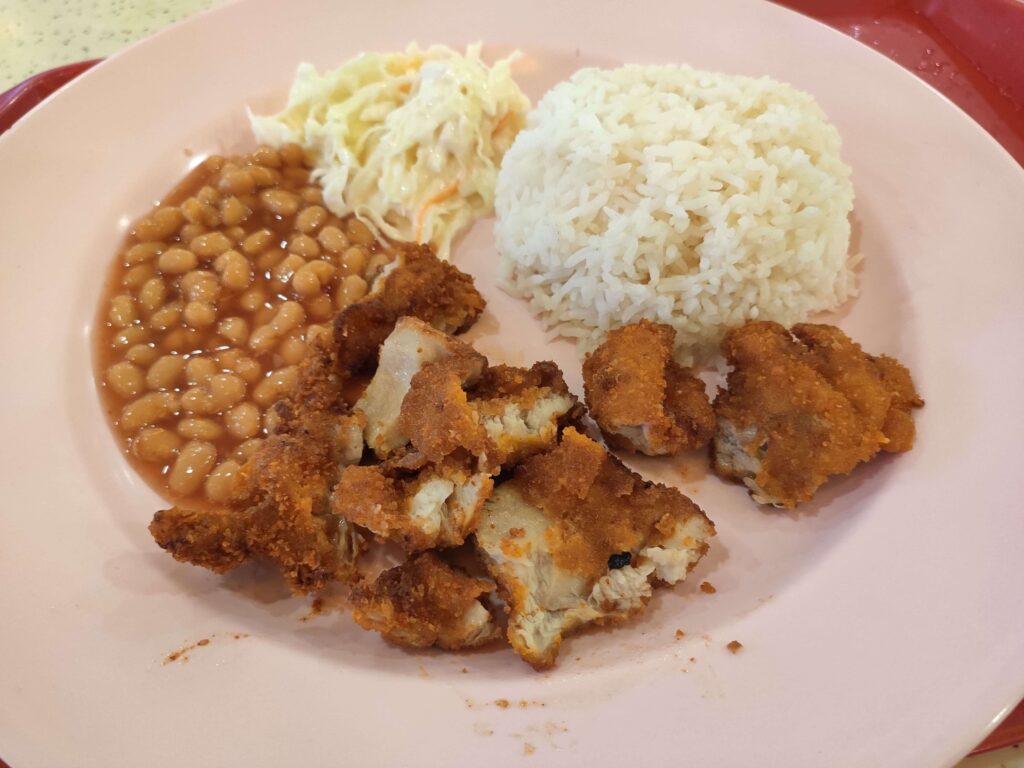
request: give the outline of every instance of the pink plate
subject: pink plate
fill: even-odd
[[[0,749],[12,766],[513,765],[530,755],[542,765],[782,765],[792,768],[950,765],[977,743],[1024,692],[1024,589],[1021,448],[1024,312],[1021,308],[1024,174],[1004,150],[949,102],[893,63],[834,31],[771,4],[744,0],[645,4],[570,2],[371,4],[255,1],[235,4],[183,23],[103,63],[36,109],[0,139],[0,195],[6,275],[0,286],[7,378],[0,406],[0,466],[6,510],[0,518]],[[127,223],[175,183],[198,155],[250,147],[243,107],[277,108],[299,60],[333,66],[362,49],[395,50],[411,41],[461,44],[483,39],[488,57],[519,47],[527,54],[516,74],[533,99],[581,66],[660,61],[777,77],[812,92],[839,127],[857,188],[855,247],[865,254],[860,296],[837,320],[870,351],[895,354],[912,368],[927,403],[919,418],[919,446],[909,455],[882,459],[835,483],[797,515],[760,510],[739,489],[706,476],[706,462],[644,462],[637,467],[692,494],[719,526],[713,550],[685,586],[659,595],[642,621],[569,640],[555,671],[537,675],[505,649],[466,655],[400,652],[337,613],[301,620],[310,608],[257,568],[223,578],[175,563],[152,544],[144,525],[162,501],[130,472],[109,434],[93,387],[88,338],[103,275]],[[491,223],[485,220],[458,245],[454,260],[476,276],[491,305],[475,334],[482,352],[511,363],[553,358],[579,384],[579,361],[571,345],[548,342],[521,304],[496,290]],[[210,643],[169,664],[168,654],[206,637]],[[716,585],[714,596],[696,589],[702,579]],[[745,646],[736,656],[724,648],[733,639]]]

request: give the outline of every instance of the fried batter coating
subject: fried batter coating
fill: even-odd
[[[435,646],[449,650],[477,647],[498,638],[501,631],[479,598],[494,590],[494,583],[471,577],[455,570],[431,551],[414,556],[404,563],[381,574],[373,584],[355,589],[353,593],[354,620],[366,629],[378,631],[389,641],[401,646],[420,648]]]
[[[376,363],[378,351],[401,317],[408,316],[417,318],[445,333],[459,333],[468,329],[483,311],[486,302],[474,286],[472,278],[449,263],[437,259],[429,247],[423,245],[403,244],[394,267],[383,278],[366,299],[346,307],[334,319],[334,335],[339,346],[338,363],[340,370],[351,373],[367,370]]]
[[[246,536],[247,520],[234,509],[228,508],[197,511],[175,507],[156,512],[148,529],[159,545],[170,553],[177,560],[201,566],[218,573],[223,573],[243,563],[250,555]]]
[[[473,471],[458,462],[448,461],[418,467],[412,472],[390,469],[386,465],[368,466],[349,466],[344,470],[332,496],[332,509],[336,515],[367,529],[380,539],[398,543],[409,552],[460,545],[476,527],[482,505],[493,489],[493,479],[486,473]]]
[[[540,361],[528,369],[502,365],[488,368],[470,393],[470,404],[477,412],[488,441],[488,463],[493,468],[514,466],[529,456],[555,446],[560,429],[569,425],[578,425],[585,409],[570,392],[557,365],[549,361]]]
[[[425,365],[413,378],[401,405],[398,426],[415,450],[421,453],[431,462],[442,462],[446,456],[464,450],[477,458],[487,453],[487,435],[478,414],[470,404],[464,387],[478,379],[483,369],[476,358],[467,356],[453,356]]]
[[[341,467],[360,457],[362,422],[356,417],[313,412],[289,423],[288,431],[268,437],[241,471],[239,495],[231,506],[206,510],[168,509],[157,513],[149,528],[156,542],[177,559],[224,573],[254,555],[263,555],[277,563],[295,592],[312,592],[334,579],[353,580],[361,540],[355,529],[329,511],[329,493],[336,482]]]
[[[404,449],[409,440],[401,425],[402,404],[408,393],[414,377],[428,364],[450,358],[460,359],[459,368],[467,378],[477,375],[486,367],[486,359],[466,344],[435,329],[425,322],[413,317],[404,317],[399,320],[381,348],[379,365],[373,378],[355,407],[355,411],[364,415],[366,419],[365,439],[367,444],[382,460]]]
[[[475,542],[510,611],[508,637],[516,652],[537,669],[552,666],[564,635],[583,624],[621,621],[643,610],[655,584],[674,584],[683,579],[705,553],[715,528],[700,509],[676,489],[647,482],[627,469],[599,445],[571,428],[565,429],[558,447],[527,459],[516,471],[514,478],[499,486],[485,504]]]
[[[875,365],[893,396],[893,400],[882,429],[888,441],[881,446],[883,451],[896,453],[911,451],[915,440],[916,429],[912,411],[925,405],[914,386],[909,370],[892,357],[882,355],[873,358]]]
[[[674,361],[673,356],[675,332],[670,326],[642,320],[610,332],[605,340],[584,361],[583,369],[585,396],[590,412],[609,444],[618,449],[637,451],[652,456],[674,454],[705,447],[714,432],[715,418],[702,381]]]
[[[879,450],[902,451],[911,449],[915,433],[910,410],[923,405],[905,368],[892,358],[870,356],[835,326],[798,324],[790,332],[774,322],[756,321],[731,331],[722,342],[722,350],[733,369],[728,376],[728,391],[721,391],[714,404],[718,425],[712,449],[712,466],[719,475],[745,483],[756,501],[791,508],[809,499],[830,476],[849,473],[859,463],[870,460]]]
[[[577,420],[582,408],[569,391],[557,366],[550,362],[541,362],[528,369],[500,365],[480,371],[466,358],[449,357],[427,365],[415,376],[402,404],[400,424],[413,449],[425,455],[429,461],[437,462],[450,455],[468,453],[478,459],[482,468],[496,475],[503,466],[512,466],[531,454],[553,447],[560,427]]]
[[[383,345],[378,370],[355,409],[367,418],[366,441],[384,462],[376,467],[349,467],[334,492],[332,507],[336,514],[370,530],[378,538],[398,543],[410,552],[461,544],[475,528],[480,509],[493,487],[492,477],[526,457],[555,445],[560,427],[581,410],[554,363],[541,363],[528,370],[502,366],[488,369],[486,359],[467,346],[440,333],[415,318],[403,318]]]
[[[249,526],[247,534],[250,550],[269,557],[281,566],[283,574],[296,591],[305,593],[319,589],[332,580],[350,581],[356,577],[355,558],[359,550],[357,533],[330,511],[330,493],[337,481],[341,468],[361,456],[361,419],[355,416],[338,417],[332,414],[318,414],[304,419],[301,425],[288,433],[269,436],[241,473],[248,486],[252,503],[247,511]]]
[[[434,327],[447,331],[464,330],[476,320],[485,305],[470,276],[437,259],[427,247],[398,245],[399,255],[366,299],[343,310],[336,318],[331,333],[317,340],[300,367],[297,387],[273,407],[279,423],[241,471],[238,493],[229,505],[209,510],[166,509],[157,513],[149,529],[158,543],[179,560],[223,572],[258,554],[277,561],[294,591],[312,592],[334,579],[350,581],[356,578],[355,562],[363,541],[354,525],[331,510],[330,495],[344,467],[361,460],[365,417],[351,414],[343,396],[345,382],[352,374],[375,365],[380,345],[406,315],[445,345],[459,345]],[[394,399],[392,420],[397,421],[404,389]],[[487,362],[465,345],[461,346],[480,359],[481,369]]]
[[[328,498],[343,465],[358,462],[363,450],[362,418],[344,414],[340,378],[336,375],[334,346],[329,339],[320,339],[302,363],[296,388],[274,406],[279,419],[275,435],[268,436],[240,472],[235,498],[225,507],[197,510],[174,508],[157,512],[149,529],[157,543],[178,559],[222,573],[240,564],[253,555],[263,555],[278,563],[293,589],[300,592],[314,591],[333,578],[352,579],[361,539],[352,527],[329,512]]]

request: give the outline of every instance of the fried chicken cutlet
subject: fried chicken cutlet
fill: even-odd
[[[563,636],[584,624],[620,621],[644,610],[655,584],[673,585],[682,580],[706,552],[715,527],[695,504],[675,489],[651,483],[632,473],[600,445],[568,427],[556,448],[525,460],[512,479],[498,486],[485,503],[474,541],[509,608],[508,638],[517,653],[538,670],[554,664]]]
[[[368,296],[338,313],[334,321],[334,332],[339,351],[338,364],[342,371],[354,373],[371,369],[376,364],[378,352],[400,318],[407,316],[420,319],[446,334],[457,334],[469,329],[484,309],[486,302],[474,285],[472,278],[449,263],[437,259],[429,247],[423,245],[403,244],[394,264],[376,279]]]
[[[424,552],[381,574],[373,584],[356,588],[352,595],[354,620],[363,628],[380,632],[387,640],[401,646],[420,648],[434,646],[449,650],[477,647],[500,637],[501,632],[487,608],[480,602],[480,597],[493,591],[495,586],[492,582],[471,577],[453,568],[432,552]]]
[[[701,380],[673,360],[675,332],[670,326],[642,320],[636,323],[611,331],[606,338],[584,361],[583,378],[586,401],[590,412],[610,446],[624,450],[637,451],[651,456],[670,455],[705,447],[714,432],[715,416]]]
[[[265,556],[278,564],[290,585],[297,592],[314,591],[333,579],[350,580],[355,576],[355,560],[361,546],[359,534],[347,522],[331,514],[329,506],[330,493],[343,466],[358,462],[363,452],[363,419],[343,412],[339,381],[333,376],[334,356],[328,344],[322,343],[301,363],[298,387],[275,407],[282,417],[276,433],[267,437],[239,473],[239,485],[232,503],[224,507],[194,510],[177,507],[157,512],[149,528],[157,543],[179,560],[222,572],[232,569],[254,555]]]
[[[538,363],[529,370],[504,366],[488,367],[486,359],[470,347],[412,318],[402,318],[382,347],[378,370],[354,410],[366,419],[366,442],[384,462],[378,465],[345,468],[331,501],[336,514],[371,531],[377,538],[398,543],[410,552],[460,545],[475,528],[481,506],[493,488],[493,476],[527,456],[554,446],[560,427],[579,416],[579,406],[553,362]]]
[[[273,407],[281,422],[240,471],[239,489],[231,503],[215,509],[193,510],[175,507],[157,512],[149,528],[157,542],[177,559],[223,573],[257,554],[277,562],[292,588],[299,592],[315,591],[333,579],[352,581],[362,539],[356,527],[331,510],[330,497],[344,467],[361,460],[365,417],[350,413],[343,396],[343,385],[348,376],[376,365],[379,344],[390,335],[401,316],[417,316],[426,327],[435,326],[450,332],[470,327],[485,305],[470,276],[439,260],[425,246],[401,246],[393,266],[375,282],[374,290],[363,300],[340,311],[327,338],[321,336],[301,366],[297,388]]]
[[[880,451],[901,452],[911,450],[914,440],[913,409],[923,406],[907,369],[891,357],[869,355],[835,326],[798,323],[790,332],[774,322],[754,321],[727,333],[721,348],[732,369],[727,378],[728,390],[720,392],[714,404],[718,424],[712,447],[712,466],[720,476],[744,482],[757,502],[789,508],[811,499],[818,488],[831,476],[850,473],[858,463],[868,461]]]

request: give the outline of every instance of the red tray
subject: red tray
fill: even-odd
[[[1024,4],[1016,0],[775,0],[780,4],[810,16],[866,43],[914,73],[947,96],[986,129],[1020,164],[1024,165],[1024,43]],[[0,95],[0,135],[50,94],[97,63],[98,59],[63,66],[39,74]],[[988,751],[1024,742],[1024,701],[972,753]],[[1,759],[0,768],[10,768]]]

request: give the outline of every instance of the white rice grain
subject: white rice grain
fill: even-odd
[[[503,161],[496,185],[496,237],[505,289],[526,299],[553,334],[576,339],[584,351],[594,348],[608,330],[643,318],[670,324],[677,329],[677,357],[683,365],[713,361],[721,338],[729,328],[754,318],[774,320],[787,326],[806,319],[810,313],[834,308],[857,292],[848,253],[853,192],[849,169],[840,158],[840,136],[811,96],[777,81],[698,71],[684,66],[633,66],[610,70],[584,69],[550,91],[532,112]]]

